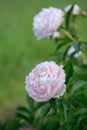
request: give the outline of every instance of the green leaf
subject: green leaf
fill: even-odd
[[[69,61],[65,64],[64,68],[66,76],[66,84],[67,84],[69,80],[73,75],[73,67],[71,61]]]
[[[50,115],[49,118],[48,122],[52,123],[57,122],[59,122],[61,120],[61,116],[59,115]]]
[[[75,113],[73,114],[76,115],[87,113],[87,108],[82,108]]]
[[[79,67],[84,70],[87,70],[87,64],[80,64]]]
[[[80,81],[82,80],[78,81],[72,86],[70,93],[71,93],[71,96],[73,96],[73,95],[77,90],[83,88],[81,87],[87,86],[87,81]]]
[[[78,119],[77,124],[77,125],[83,120],[86,118],[87,118],[87,114],[81,114]]]
[[[28,110],[29,109],[23,106],[21,106],[17,108],[18,111],[23,112],[28,114],[30,111]]]
[[[12,118],[8,120],[7,120],[5,124],[4,125],[4,129],[0,129],[3,130],[17,130],[20,126],[19,125],[20,121],[18,119]]]
[[[63,110],[64,108],[63,112],[65,123],[67,121],[68,115],[67,116],[68,112],[67,114],[68,108],[68,104],[67,104],[63,102]]]
[[[39,124],[40,126],[42,123],[44,118],[48,113],[50,110],[50,104],[48,104],[42,108],[40,117]]]
[[[82,94],[79,96],[77,95],[73,96],[72,101],[73,99],[73,103],[77,106],[81,107],[82,108],[87,108],[87,101],[85,97],[84,98],[84,94]]]
[[[78,43],[74,43],[73,41],[72,45],[75,49],[75,50],[77,53],[80,49],[80,42]]]
[[[29,106],[30,109],[33,110],[34,110],[34,103],[35,103],[33,99],[30,97],[28,96],[30,95],[27,95],[27,99]]]
[[[64,38],[59,41],[57,46],[55,52],[59,51],[59,50],[70,43],[70,39],[69,38],[65,36]]]
[[[29,122],[29,118],[25,115],[21,113],[17,112],[16,111],[15,115],[18,119],[25,120],[23,121]]]
[[[78,80],[86,80],[87,82],[87,71],[79,70],[79,71],[75,73],[77,81]]]
[[[49,101],[51,106],[51,107],[54,113],[57,113],[57,111],[58,102],[57,98],[53,98]]]
[[[17,108],[17,112],[24,113],[22,114],[26,114],[30,117],[33,117],[34,115],[34,111],[32,109],[31,112],[28,108],[21,106]]]
[[[48,105],[44,106],[44,108],[42,108],[41,115],[41,117],[45,117],[50,110],[50,104],[46,104]]]
[[[67,90],[68,92],[71,88],[71,86],[72,86],[75,79],[75,75],[73,73],[73,75],[69,80],[68,84],[67,85]]]
[[[61,124],[58,130],[67,130],[66,126],[65,125],[64,123],[62,126]]]
[[[59,49],[61,49],[65,44],[65,42],[62,42],[58,43],[58,44],[56,48],[55,52],[59,51]]]
[[[87,88],[85,88],[83,92],[85,98],[87,99]]]
[[[65,60],[65,59],[67,55],[67,53],[70,47],[70,46],[69,44],[65,50],[63,59]]]
[[[65,18],[65,23],[67,29],[69,26],[70,20],[74,6],[74,4],[73,4],[68,12],[66,13]]]
[[[46,105],[47,102],[39,102],[41,103],[37,103],[35,107],[35,110],[37,110],[45,105]]]

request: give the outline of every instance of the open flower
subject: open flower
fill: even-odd
[[[69,48],[68,52],[68,56],[72,55],[75,51],[75,48],[73,46]],[[82,52],[80,51],[76,53],[72,56],[76,58],[77,58],[81,56]]]
[[[47,8],[45,8],[41,10],[41,12],[34,17],[33,24],[33,29],[36,36],[38,40],[42,38],[50,36],[55,32],[58,30],[56,29],[60,29],[59,28],[63,22],[64,20],[64,16],[63,18],[64,14],[63,11],[60,9],[55,8],[51,7]]]
[[[58,66],[55,62],[49,61],[51,62],[43,62],[37,65],[32,71],[26,78],[26,89],[30,97],[32,97],[35,101],[39,102],[51,100],[49,99],[53,98],[58,97],[63,95],[66,90],[66,85],[64,84],[65,80],[65,73],[62,66]]]
[[[75,15],[79,15],[80,13],[80,7],[76,4],[75,3],[72,14]],[[64,11],[67,12],[69,11],[72,5],[69,5],[65,7]]]

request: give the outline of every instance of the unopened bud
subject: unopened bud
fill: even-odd
[[[83,10],[81,13],[82,16],[87,16],[87,11]]]
[[[54,39],[58,39],[60,37],[60,33],[59,32],[55,32],[52,37]]]

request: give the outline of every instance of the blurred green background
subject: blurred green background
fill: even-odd
[[[38,42],[36,38],[34,35],[32,28],[33,18],[42,8],[51,6],[61,8],[63,9],[67,4],[71,4],[75,2],[80,5],[81,9],[87,9],[87,0],[37,0],[0,0],[0,119],[4,119],[11,115],[18,105],[26,105],[26,100],[25,81],[25,77],[31,70],[34,66],[40,62],[53,59],[49,56],[54,52],[55,46],[54,42],[49,40],[50,39],[45,38],[39,41]],[[78,24],[79,24],[79,28],[78,28],[82,38],[83,39],[87,40],[87,32],[86,34],[87,26],[87,18],[83,18],[79,17],[77,20]]]

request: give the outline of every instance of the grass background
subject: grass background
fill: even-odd
[[[55,46],[51,40],[45,38],[39,41],[38,42],[36,38],[34,35],[32,28],[33,17],[39,12],[42,8],[51,6],[61,8],[63,9],[67,4],[71,4],[75,2],[80,5],[81,9],[87,9],[87,0],[36,0],[0,0],[0,119],[4,119],[8,117],[16,108],[18,105],[22,105],[26,104],[26,100],[25,81],[25,77],[31,70],[34,66],[40,62],[48,60],[51,60],[50,54],[54,53]],[[79,17],[77,20],[78,24],[79,24],[79,28],[78,28],[82,38],[83,39],[87,40],[87,32],[86,34],[87,26],[87,18],[83,18]]]

